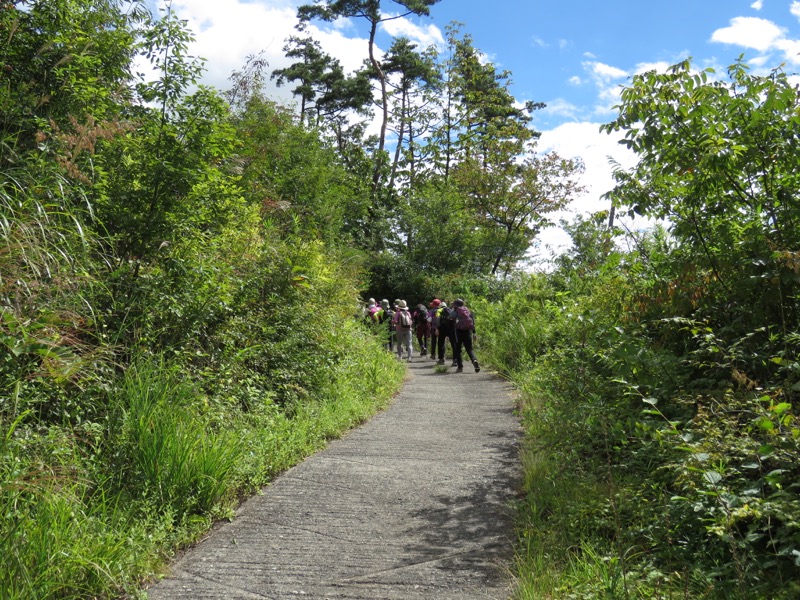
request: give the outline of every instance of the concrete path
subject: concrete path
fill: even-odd
[[[436,374],[431,359],[418,357],[409,362],[409,379],[390,408],[286,473],[240,507],[235,519],[217,530],[173,565],[172,575],[149,589],[149,599],[262,599],[266,598],[448,600],[508,599],[512,591],[508,568],[512,560],[514,498],[519,487],[518,444],[521,429],[514,413],[510,387],[501,379],[483,371],[476,374],[468,363],[463,373]]]

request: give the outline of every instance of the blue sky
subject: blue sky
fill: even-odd
[[[431,18],[389,21],[385,33],[404,34],[422,45],[443,42],[445,26],[452,21],[460,22],[489,60],[512,73],[512,92],[520,101],[533,100],[547,103],[547,108],[537,113],[534,124],[542,133],[539,151],[555,150],[564,156],[581,157],[587,167],[583,180],[588,192],[575,201],[565,216],[608,208],[600,198],[612,185],[609,158],[629,167],[636,158],[597,128],[612,119],[620,87],[635,73],[654,68],[663,69],[691,55],[697,67],[714,67],[720,75],[741,53],[756,70],[768,70],[784,62],[789,73],[800,71],[800,0],[548,0],[442,0],[431,8]],[[174,10],[188,22],[198,38],[191,51],[207,59],[206,83],[225,89],[230,72],[243,66],[246,56],[264,51],[272,70],[287,65],[282,50],[285,38],[295,33],[297,0],[172,0]],[[327,52],[340,59],[345,68],[357,68],[366,56],[367,46],[363,27],[357,22],[318,25],[313,31]],[[549,247],[562,249],[569,239],[557,228],[542,236],[540,253]],[[288,89],[273,90],[275,98],[290,101]],[[391,1],[382,0],[385,13],[400,8]],[[383,35],[378,44],[388,47],[389,35]]]

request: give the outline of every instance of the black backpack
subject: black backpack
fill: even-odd
[[[455,318],[455,314],[453,310],[449,308],[445,307],[440,309],[439,316],[439,327],[444,328],[451,328],[454,326]]]

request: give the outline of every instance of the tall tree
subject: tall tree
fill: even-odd
[[[413,187],[416,162],[415,138],[425,133],[428,127],[429,118],[425,118],[425,112],[431,100],[426,94],[426,90],[431,88],[433,83],[438,81],[439,74],[434,62],[433,49],[426,53],[417,53],[416,46],[408,38],[400,37],[394,41],[385,59],[386,69],[390,76],[390,84],[393,88],[397,106],[394,119],[397,123],[395,151],[391,166],[388,188],[393,189],[405,144],[408,150],[409,182]]]
[[[307,22],[316,18],[326,21],[333,21],[339,18],[363,18],[369,23],[368,50],[369,62],[378,81],[380,90],[381,116],[381,125],[375,157],[375,167],[373,173],[373,195],[376,196],[380,185],[383,171],[384,152],[389,118],[389,102],[386,73],[375,51],[377,30],[380,24],[387,21],[402,18],[412,14],[428,16],[432,5],[436,4],[439,0],[391,0],[406,10],[397,15],[387,16],[382,12],[380,0],[315,0],[315,4],[307,4],[299,7],[298,16],[301,22]]]

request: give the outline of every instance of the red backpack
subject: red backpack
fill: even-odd
[[[474,320],[470,311],[465,306],[460,306],[455,309],[456,317],[456,330],[467,331],[474,329]]]

